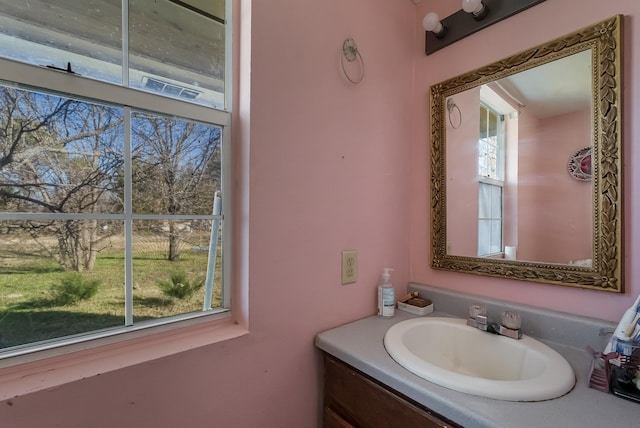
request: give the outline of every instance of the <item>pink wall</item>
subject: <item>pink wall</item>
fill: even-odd
[[[474,257],[478,254],[477,238],[478,234],[478,180],[477,176],[478,162],[478,134],[480,127],[480,115],[472,113],[480,110],[480,87],[459,93],[451,97],[463,113],[461,122],[456,121],[455,109],[452,117],[452,124],[447,119],[446,126],[447,144],[446,148],[447,192],[447,225],[457,225],[454,227],[447,227],[447,252],[454,255]]]
[[[539,124],[532,136],[524,135],[519,145],[519,210],[518,258],[524,260],[541,261],[564,264],[572,261],[593,258],[592,232],[593,228],[592,182],[575,180],[568,172],[567,165],[570,155],[591,144],[592,118],[590,109],[535,121]],[[520,119],[526,119],[526,115],[522,114]]]
[[[249,282],[235,297],[248,302],[250,335],[109,373],[0,403],[1,428],[49,427],[81,428],[208,426],[235,428],[275,427],[316,428],[319,419],[320,359],[312,341],[317,332],[376,313],[376,285],[383,266],[394,268],[393,283],[403,292],[409,279],[409,160],[414,120],[425,120],[414,115],[412,62],[417,43],[412,26],[416,10],[412,1],[352,0],[301,1],[297,0],[242,1],[242,8],[251,8],[251,39],[240,42],[252,49],[250,58],[243,52],[243,68],[251,80],[242,82],[240,114],[234,139],[240,158],[237,166],[249,174],[250,191],[234,219],[237,225],[244,224],[250,231],[238,234],[240,241],[248,239],[248,250],[238,252],[248,263],[235,277]],[[366,66],[365,80],[359,85],[349,84],[341,73],[340,54],[344,38],[355,37]],[[358,249],[358,283],[345,286],[340,285],[340,252],[344,249]],[[235,187],[240,190],[248,184],[240,179]]]
[[[635,84],[640,65],[640,56],[636,54],[640,39],[635,23],[640,13],[640,3],[628,0],[607,1],[589,0],[581,1],[578,10],[575,2],[570,0],[556,0],[544,2],[429,56],[421,55],[419,46],[416,51],[416,110],[418,117],[428,117],[427,105],[424,101],[430,85],[497,60],[617,14],[625,14],[624,48],[625,74],[624,94],[625,104],[624,120],[625,210],[625,235],[626,293],[621,295],[595,291],[446,272],[431,269],[429,263],[429,224],[426,220],[430,215],[428,198],[412,198],[411,221],[411,265],[410,276],[412,280],[446,288],[515,301],[521,303],[609,320],[617,322],[626,308],[632,305],[635,296],[640,292],[640,264],[630,262],[638,257],[640,246],[640,235],[632,220],[640,208],[640,170],[630,167],[640,161],[640,153],[635,144],[640,126],[640,86]],[[413,144],[411,190],[412,195],[428,195],[429,170],[423,166],[429,163],[428,147],[420,137]],[[421,18],[426,12],[434,10],[444,17],[458,9],[457,3],[428,0],[419,3],[415,24],[416,32],[420,34]],[[417,136],[430,135],[426,121],[416,121]]]
[[[541,153],[538,149],[541,144],[538,135],[543,134],[541,119],[523,108],[518,117],[519,140],[518,163],[518,170],[517,179],[522,192],[518,193],[517,203],[519,208],[518,213],[522,222],[518,223],[517,231],[518,239],[517,254],[520,259],[532,261],[539,257],[538,248],[538,236],[543,233],[545,225],[540,214],[543,204],[539,199],[543,193],[536,190],[540,187],[548,187],[549,180],[544,177],[548,166],[542,166],[544,173],[538,169]]]

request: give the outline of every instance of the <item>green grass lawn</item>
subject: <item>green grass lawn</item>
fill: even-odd
[[[12,346],[124,325],[125,310],[124,287],[124,255],[120,252],[99,254],[94,271],[81,274],[88,279],[97,279],[100,285],[96,294],[89,299],[63,305],[56,299],[55,288],[69,274],[56,262],[41,256],[30,254],[18,254],[0,248],[0,348]],[[164,295],[157,284],[157,280],[169,280],[171,272],[184,271],[190,279],[203,279],[206,273],[207,251],[183,251],[180,260],[171,262],[155,251],[136,251],[133,266],[134,285],[133,290],[134,322],[149,319],[158,318],[202,310],[204,289],[185,299],[172,298]],[[220,264],[218,260],[214,288],[214,307],[220,304],[221,293]]]

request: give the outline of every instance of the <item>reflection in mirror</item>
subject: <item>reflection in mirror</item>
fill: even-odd
[[[621,240],[622,216],[620,195],[621,183],[621,64],[620,51],[621,17],[616,17],[482,68],[431,87],[432,165],[432,264],[434,268],[622,292]]]
[[[593,190],[591,180],[576,180],[568,171],[567,164],[572,154],[586,147],[590,150],[593,146],[592,113],[592,51],[586,50],[476,87],[447,98],[447,103],[457,105],[460,116],[447,122],[447,254],[463,256],[502,258],[562,264],[577,263],[590,264],[593,257],[592,223],[593,211],[591,196]]]

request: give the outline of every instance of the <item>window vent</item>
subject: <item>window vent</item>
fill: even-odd
[[[163,93],[175,97],[179,97],[187,99],[195,99],[203,92],[192,89],[167,82],[154,78],[144,76],[143,81],[144,88],[148,89],[155,92]]]

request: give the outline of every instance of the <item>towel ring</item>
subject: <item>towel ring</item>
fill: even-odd
[[[462,114],[460,109],[457,105],[453,100],[454,99],[450,98],[448,99],[447,100],[446,106],[448,113],[448,118],[449,122],[454,129],[458,129],[461,125],[462,121]],[[459,115],[459,119],[458,124],[456,127],[453,123],[451,118],[452,110],[457,109]]]
[[[346,38],[343,44],[341,60],[341,64],[343,72],[348,81],[354,84],[358,84],[363,80],[364,76],[364,62],[355,42],[352,38]],[[360,75],[358,79],[351,78],[345,68],[345,58],[347,62],[352,62],[358,59],[360,63],[361,69]]]

